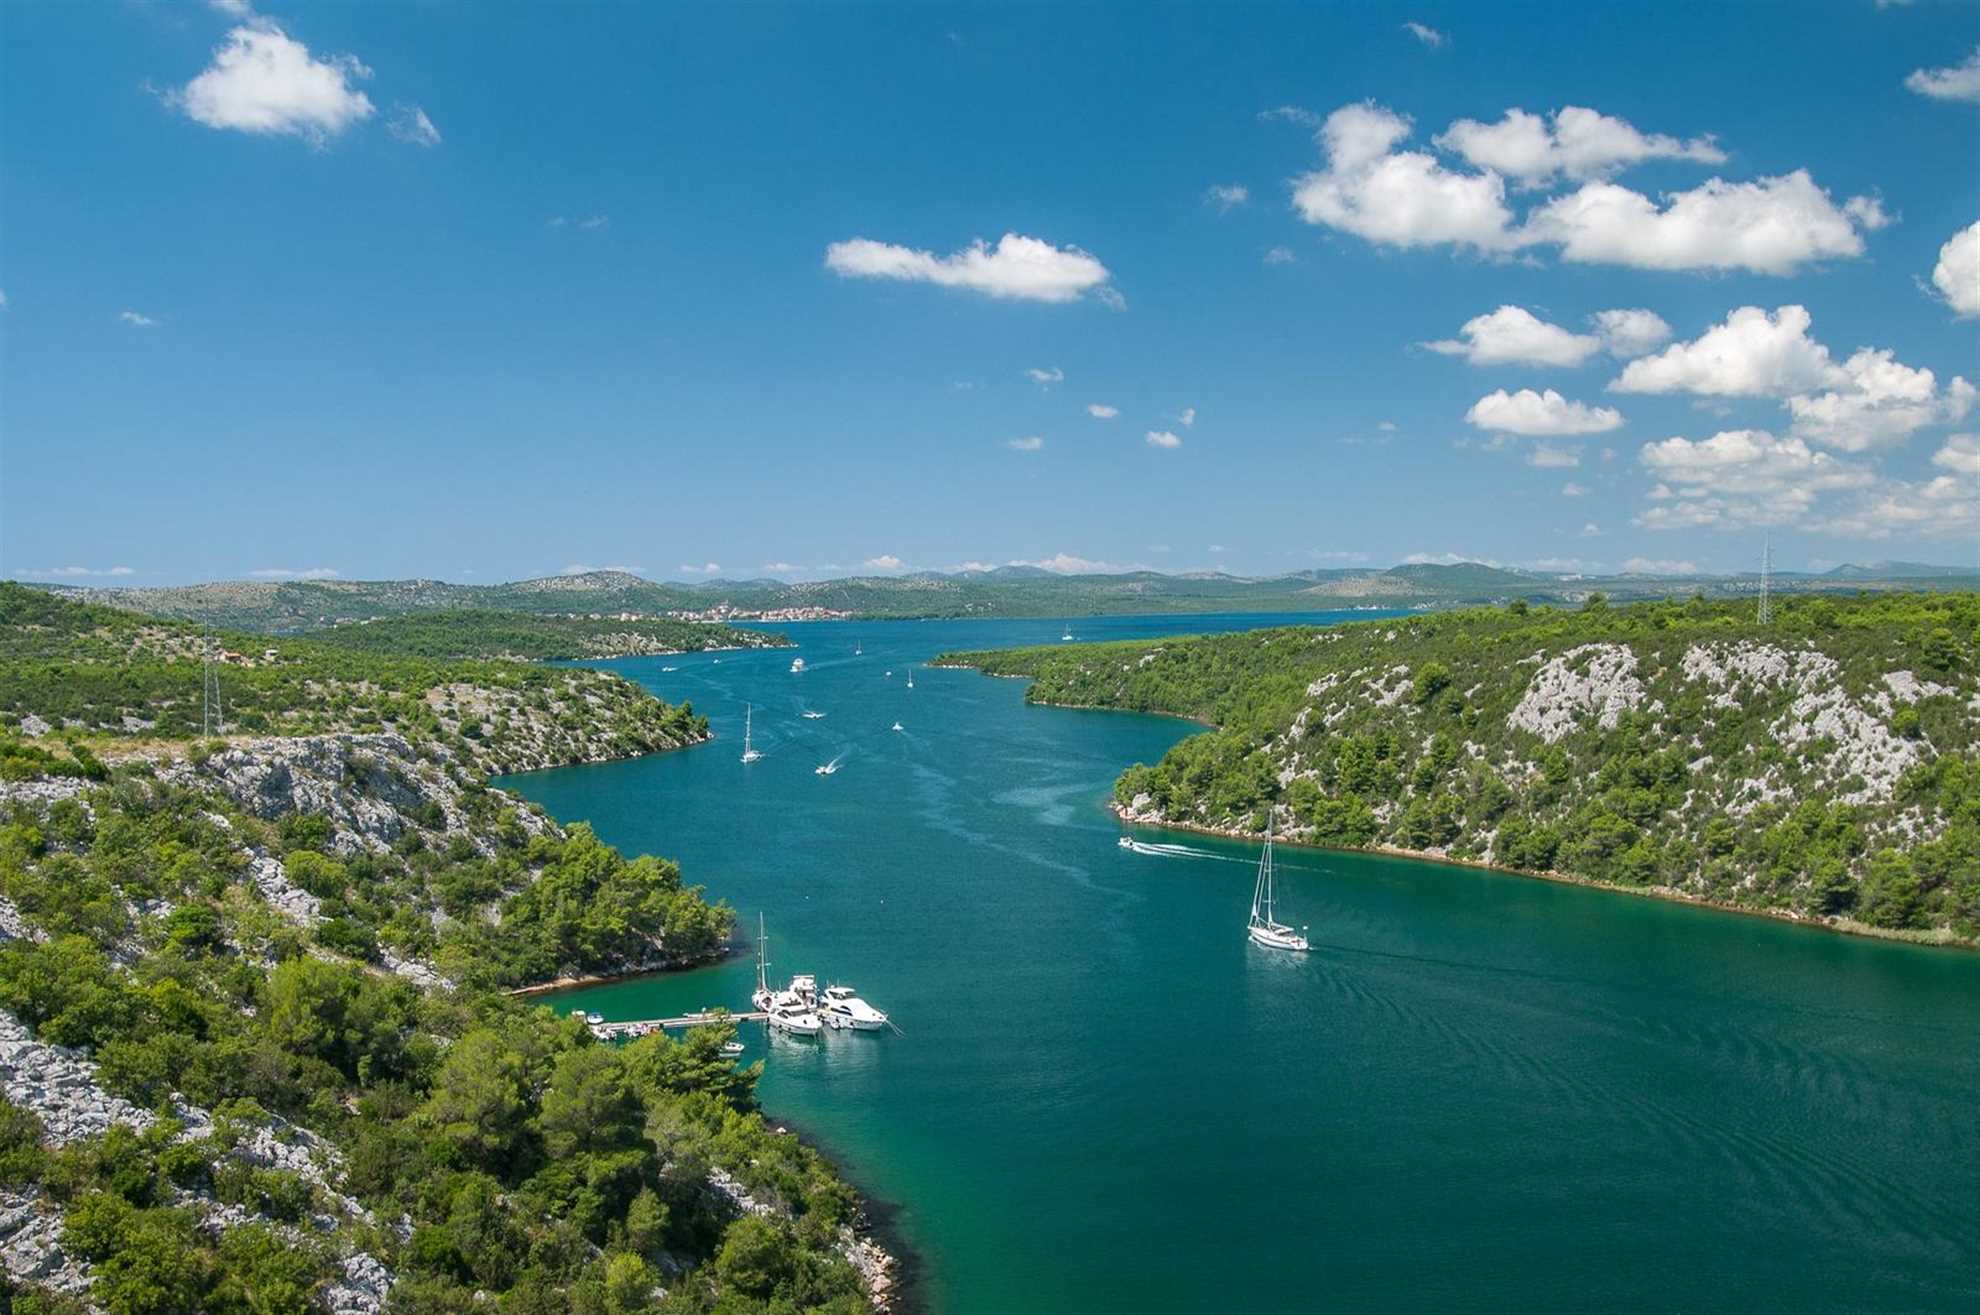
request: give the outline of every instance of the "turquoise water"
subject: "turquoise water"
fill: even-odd
[[[718,740],[671,756],[524,775],[504,783],[629,850],[668,854],[753,923],[767,914],[776,977],[803,970],[852,982],[904,1031],[795,1041],[746,1029],[752,1059],[768,1050],[762,1103],[818,1141],[866,1192],[900,1207],[897,1226],[919,1255],[918,1303],[943,1315],[1040,1311],[1980,1310],[1980,956],[1850,939],[1764,921],[1499,875],[1371,856],[1284,850],[1281,891],[1291,920],[1310,924],[1315,952],[1299,959],[1248,947],[1242,933],[1256,849],[1182,834],[1144,834],[1195,850],[1190,858],[1127,854],[1102,804],[1119,769],[1157,756],[1194,728],[1167,718],[1025,707],[1022,684],[964,671],[906,670],[940,649],[1057,641],[1057,621],[792,625],[811,670],[791,676],[788,651],[620,661],[610,667],[712,716]],[[554,1002],[628,1019],[746,1001],[754,968],[744,956],[708,969],[572,993]],[[1081,619],[1082,640],[1280,623],[1283,617]],[[754,700],[760,763],[739,764],[744,700]],[[833,777],[812,768],[843,753]]]

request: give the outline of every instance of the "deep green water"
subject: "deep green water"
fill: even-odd
[[[906,1033],[769,1041],[762,1103],[818,1141],[866,1192],[900,1207],[898,1226],[920,1256],[919,1303],[945,1315],[1039,1311],[1980,1310],[1980,956],[1852,939],[1753,919],[1499,875],[1375,857],[1287,850],[1281,888],[1293,921],[1310,923],[1315,952],[1296,959],[1248,947],[1242,933],[1255,849],[1173,833],[1201,858],[1131,856],[1102,805],[1115,775],[1192,731],[1173,719],[1024,707],[1022,683],[919,668],[905,690],[907,665],[941,650],[1057,640],[1056,621],[788,626],[812,670],[792,677],[788,651],[625,661],[611,667],[713,717],[717,742],[665,757],[533,774],[506,782],[565,820],[588,819],[615,845],[672,856],[751,924],[768,914],[775,976],[804,970],[852,981]],[[710,969],[573,993],[556,1001],[627,1019],[746,1001],[753,968],[744,956]],[[1087,640],[1279,622],[1282,617],[1079,620]],[[744,700],[754,700],[760,763],[739,764]],[[812,767],[843,752],[843,769],[822,779]]]

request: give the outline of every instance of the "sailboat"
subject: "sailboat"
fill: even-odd
[[[1268,814],[1263,853],[1261,857],[1247,932],[1250,941],[1262,947],[1299,952],[1309,951],[1309,943],[1302,931],[1276,921],[1275,909],[1274,874],[1272,856],[1272,825],[1274,817]]]
[[[1072,641],[1074,636],[1067,624],[1061,637],[1062,642]]]
[[[767,958],[767,935],[764,928],[764,915],[759,911],[759,934],[757,940],[756,987],[751,999],[756,1010],[763,1011],[768,1009],[773,998],[773,994],[768,987],[766,973],[768,965]]]
[[[863,649],[860,641],[856,640],[855,649],[855,657],[863,656]]]
[[[774,992],[767,985],[767,936],[764,930],[763,916],[760,911],[757,965],[757,984],[751,998],[756,1009],[767,1014],[767,1021],[771,1027],[790,1035],[817,1036],[823,1028],[816,1014],[814,998],[809,998],[794,989],[807,978],[793,978],[793,990]]]
[[[911,668],[907,675],[906,688],[911,689],[914,687],[912,672]]]
[[[745,745],[741,758],[741,762],[747,764],[759,760],[763,754],[753,748],[752,737],[753,705],[746,705]]]

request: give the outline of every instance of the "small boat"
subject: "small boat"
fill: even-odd
[[[678,671],[678,667],[673,666],[664,666],[660,669],[662,673],[670,673]]]
[[[914,688],[914,683],[911,669],[907,675],[906,688],[910,689]]]
[[[1135,843],[1129,836],[1123,835],[1118,838],[1117,845],[1121,849],[1132,851],[1135,849]]]
[[[1274,875],[1272,859],[1272,832],[1273,816],[1268,816],[1263,853],[1261,858],[1247,932],[1250,941],[1262,947],[1303,953],[1309,950],[1309,942],[1303,932],[1276,920],[1274,904]]]
[[[1062,634],[1061,639],[1062,642],[1068,642],[1073,640],[1074,636],[1068,625]]]
[[[746,705],[745,745],[740,761],[745,764],[751,763],[760,759],[763,754],[753,748],[752,737],[753,705]]]
[[[789,669],[792,674],[800,674],[804,672],[806,668],[804,659],[800,658],[794,658]]]
[[[732,1040],[723,1044],[720,1048],[720,1053],[726,1058],[734,1059],[742,1056],[745,1050],[744,1046],[741,1042]]]
[[[822,776],[828,776],[836,773],[839,768],[844,756],[843,754],[826,763],[821,764],[814,768],[815,773]]]
[[[854,657],[863,656],[863,649],[859,641],[856,640]]]
[[[595,1012],[589,1012],[584,1015],[584,1019],[587,1024],[591,1026],[598,1026],[603,1024],[605,1020],[602,1014]]]
[[[850,986],[834,984],[827,987],[821,1000],[819,1012],[826,1023],[838,1030],[878,1031],[887,1026],[889,1020],[887,1015],[858,997]]]
[[[892,724],[891,730],[897,732],[905,731],[903,726],[898,720]]]
[[[810,710],[804,710],[801,715],[806,719],[812,720],[823,719],[827,714],[823,712]]]
[[[891,678],[893,674],[894,674],[892,670],[888,670],[884,673],[886,678]]]

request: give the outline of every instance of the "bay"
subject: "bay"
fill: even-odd
[[[899,1208],[893,1224],[917,1256],[916,1303],[941,1315],[1044,1311],[1975,1310],[1980,1287],[1980,956],[1835,936],[1764,920],[1418,861],[1290,848],[1281,852],[1283,913],[1310,926],[1314,953],[1297,958],[1249,947],[1243,935],[1256,847],[1176,833],[1141,832],[1186,854],[1126,853],[1104,802],[1120,769],[1156,757],[1196,728],[1172,718],[1025,706],[1022,683],[918,665],[940,650],[1057,642],[1064,622],[1019,620],[786,625],[808,670],[790,673],[791,649],[599,663],[712,717],[717,740],[676,754],[516,776],[500,782],[628,851],[665,854],[739,911],[739,931],[767,918],[774,979],[800,971],[849,982],[892,1015],[903,1033],[791,1040],[744,1028],[750,1059],[767,1055],[761,1103],[817,1141],[864,1191]],[[746,1002],[755,969],[747,953],[704,969],[568,992],[548,1003],[631,1019]],[[1274,616],[1079,618],[1076,637],[1097,640],[1289,623]],[[740,763],[744,705],[753,702],[758,763]]]

